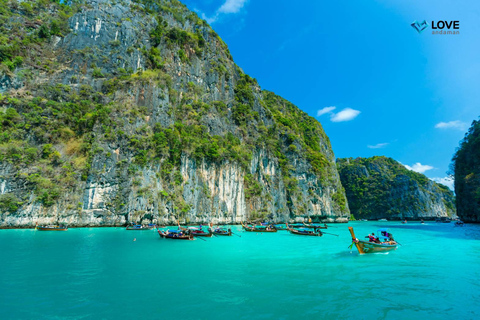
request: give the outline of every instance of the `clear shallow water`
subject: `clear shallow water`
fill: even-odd
[[[66,232],[42,232],[31,230],[0,230],[0,307],[2,319],[156,319],[179,318],[210,319],[299,319],[449,319],[480,319],[480,225],[468,225],[464,227],[431,222],[424,225],[412,222],[406,225],[396,222],[353,222],[348,224],[334,225],[326,231],[340,236],[304,237],[291,235],[284,231],[273,234],[246,233],[235,227],[240,237],[216,237],[202,241],[177,241],[162,239],[153,231],[127,231],[122,228],[71,229]],[[347,248],[352,241],[347,226],[354,226],[357,237],[362,237],[380,227],[388,226],[395,237],[403,246],[389,254],[373,254],[361,256]]]

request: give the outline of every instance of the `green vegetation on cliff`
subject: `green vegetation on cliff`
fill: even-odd
[[[450,216],[455,214],[453,193],[445,186],[429,180],[425,175],[409,170],[393,159],[381,156],[376,156],[371,158],[354,158],[337,159],[337,165],[343,185],[345,189],[350,209],[356,219],[374,219],[385,218],[389,219],[420,218],[427,219],[442,216]]]
[[[466,134],[453,158],[452,167],[455,179],[455,191],[457,198],[457,214],[462,220],[470,222],[480,222],[480,121],[474,121]]]
[[[221,219],[238,212],[257,217],[265,217],[275,212],[277,216],[289,217],[315,215],[325,217],[349,216],[344,191],[339,181],[329,140],[318,122],[281,97],[260,88],[256,80],[247,75],[234,63],[226,45],[208,24],[178,1],[138,0],[129,5],[121,2],[102,0],[74,1],[70,6],[44,0],[19,2],[0,0],[1,23],[0,50],[0,168],[7,192],[0,196],[0,212],[32,210],[32,205],[69,216],[85,216],[87,211],[117,219],[156,219],[163,217],[200,218],[208,212],[214,212]],[[232,176],[242,180],[243,188],[235,189],[236,195],[225,194],[219,199],[218,181],[209,181],[202,175],[213,168],[220,172],[234,170]],[[193,171],[199,177],[186,179]],[[325,198],[332,203],[319,205]]]

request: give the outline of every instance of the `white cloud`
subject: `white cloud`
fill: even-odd
[[[452,128],[453,129],[457,129],[461,131],[466,131],[468,127],[468,124],[460,121],[458,120],[454,121],[446,122],[440,122],[435,125],[435,128],[444,129],[448,129]]]
[[[317,117],[318,117],[324,114],[329,113],[337,108],[334,106],[330,106],[332,107],[326,107],[317,111]]]
[[[451,190],[454,191],[454,179],[453,179],[450,177],[445,177],[441,178],[437,177],[436,178],[432,178],[430,179],[438,183],[442,184],[446,186]]]
[[[367,145],[368,148],[373,149],[377,149],[387,147],[385,146],[389,145],[389,143],[379,143],[375,145]]]
[[[353,120],[355,118],[361,113],[360,111],[349,108],[346,108],[341,111],[331,116],[331,121],[334,122],[341,122]]]
[[[213,16],[209,17],[205,14],[199,10],[194,10],[196,11],[201,15],[202,19],[206,20],[209,24],[211,24],[215,22],[219,19],[221,15],[226,14],[232,14],[240,12],[240,11],[244,6],[247,2],[249,0],[227,0],[218,8]]]
[[[222,13],[236,13],[240,11],[240,9],[242,9],[247,0],[226,0],[224,4],[217,10],[217,12]]]
[[[404,165],[407,169],[408,169],[412,171],[419,172],[419,173],[423,173],[429,170],[434,169],[434,167],[429,165],[422,165],[422,164],[418,162],[413,165],[414,166]]]

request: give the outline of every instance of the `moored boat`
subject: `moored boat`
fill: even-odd
[[[227,230],[221,228],[217,228],[213,230],[213,234],[219,236],[232,236],[232,232],[230,228]]]
[[[195,236],[208,237],[212,237],[213,235],[212,229],[208,228],[208,232],[203,231],[203,229],[197,228],[189,227],[189,229],[192,235]]]
[[[151,230],[157,225],[150,224],[148,225],[134,225],[128,226],[127,225],[126,230],[141,230],[139,231],[146,230]]]
[[[251,232],[277,232],[277,229],[273,227],[269,226],[252,226],[244,225],[242,222],[242,226],[244,230],[244,231]]]
[[[307,228],[318,229],[327,229],[328,227],[324,222],[323,226],[320,224],[316,224],[314,223],[306,224],[304,222],[303,227]]]
[[[324,234],[318,229],[314,229],[313,231],[309,229],[305,228],[301,228],[297,229],[293,228],[289,228],[288,231],[292,234],[296,235],[309,236],[321,236]]]
[[[177,240],[195,240],[194,236],[192,234],[188,234],[185,232],[181,230],[168,230],[164,231],[162,230],[158,230],[158,232],[161,238]]]
[[[203,230],[202,226],[198,227],[191,227],[185,228],[178,225],[180,230],[181,230],[194,236],[208,237],[212,237],[213,235],[211,228],[208,228],[208,232],[203,231]]]
[[[388,220],[384,218],[382,219],[377,220],[380,222],[387,222]]]
[[[68,227],[66,226],[61,225],[61,226],[56,225],[40,226],[37,225],[36,228],[36,230],[43,231],[67,231],[68,229]]]
[[[382,234],[377,238],[379,242],[366,241],[360,240],[356,238],[353,229],[353,227],[349,227],[350,232],[352,237],[352,245],[351,246],[355,245],[359,253],[360,254],[371,253],[386,252],[398,249],[397,248],[398,244],[395,240],[394,242],[392,235],[388,233],[388,229],[381,229],[377,230],[377,234]]]

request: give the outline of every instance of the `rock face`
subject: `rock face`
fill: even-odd
[[[385,218],[391,220],[416,219],[432,219],[440,217],[450,217],[455,216],[455,199],[452,191],[445,186],[432,181],[423,175],[409,170],[393,159],[385,157],[375,157],[371,158],[352,158],[338,159],[337,164],[340,174],[342,183],[345,188],[350,209],[353,216],[357,219],[378,219]]]
[[[461,143],[459,148],[453,158],[452,167],[454,171],[455,181],[455,191],[457,198],[456,204],[458,217],[466,222],[480,222],[480,121],[473,121],[472,125]]]
[[[118,226],[131,222],[184,223],[237,223],[246,219],[269,218],[278,221],[301,220],[310,217],[314,220],[347,222],[349,211],[329,140],[318,122],[281,97],[262,89],[234,63],[226,45],[208,25],[178,1],[117,1],[97,0],[69,6],[52,3],[47,6],[12,2],[0,5],[6,14],[0,27],[1,34],[10,34],[9,45],[0,46],[0,97],[2,134],[0,140],[0,227],[23,227],[60,222],[75,226]]]

